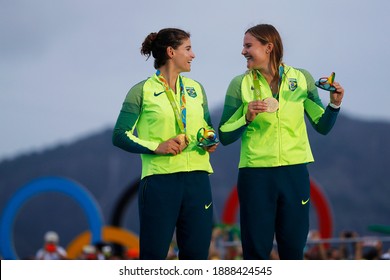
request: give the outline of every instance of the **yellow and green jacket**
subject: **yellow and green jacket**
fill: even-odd
[[[162,85],[155,74],[151,77],[133,86],[128,93],[124,101],[113,132],[112,140],[114,145],[129,152],[141,154],[142,164],[142,173],[141,178],[155,174],[164,174],[191,171],[205,171],[211,173],[213,172],[209,159],[209,153],[196,145],[197,141],[196,137],[198,130],[202,127],[212,127],[206,95],[203,86],[199,83],[191,79],[181,76],[183,82],[186,100],[186,134],[189,140],[189,144],[186,149],[176,156],[168,155],[158,155],[154,153],[159,144],[181,133],[176,120],[174,112]],[[176,96],[177,105],[180,107],[180,86],[178,77]]]
[[[256,98],[253,80],[253,73],[249,71],[234,78],[229,85],[225,99],[224,109],[219,127],[219,137],[222,144],[227,145],[241,138],[241,147],[239,167],[272,167],[313,162],[314,160],[310,146],[305,121],[305,115],[315,130],[322,134],[327,134],[333,126],[337,118],[339,110],[329,106],[325,108],[320,99],[312,76],[305,70],[283,65],[280,70],[280,81],[278,98],[279,108],[275,113],[260,113],[250,124],[246,125],[245,115],[248,109],[248,103]],[[258,71],[262,99],[272,96],[272,92],[265,78]]]

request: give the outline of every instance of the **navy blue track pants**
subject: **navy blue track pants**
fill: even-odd
[[[274,238],[276,239],[278,251],[280,259],[303,259],[303,252],[306,242],[309,228],[310,180],[306,164],[266,168],[240,168],[237,185],[240,204],[240,219],[243,254],[244,259],[269,259],[273,244]]]
[[[161,260],[166,258],[173,235],[176,227],[176,238],[179,251],[179,259],[188,259],[192,260],[201,259],[207,259],[208,255],[211,237],[213,218],[213,208],[209,174],[203,171],[193,171],[159,175],[154,175],[143,178],[140,183],[139,192],[140,243],[140,259],[148,259]]]

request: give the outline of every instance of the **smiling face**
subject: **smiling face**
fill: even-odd
[[[270,58],[269,54],[271,51],[271,44],[263,44],[253,36],[249,33],[246,33],[244,37],[242,54],[247,60],[247,69],[257,69],[259,70],[264,69],[268,66]]]
[[[192,52],[191,41],[188,37],[188,39],[184,39],[181,45],[175,49],[171,49],[172,60],[175,66],[179,73],[182,72],[190,72],[191,70],[191,65],[192,61],[195,57],[195,55],[193,51]]]

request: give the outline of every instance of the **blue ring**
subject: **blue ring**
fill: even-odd
[[[59,177],[46,177],[37,179],[26,185],[16,192],[7,204],[3,212],[0,222],[0,250],[1,254],[4,259],[18,259],[14,246],[12,231],[15,219],[21,207],[26,201],[34,196],[42,193],[51,191],[63,193],[74,199],[83,209],[87,217],[93,243],[100,242],[102,238],[103,216],[101,212],[101,209],[91,193],[85,188],[79,184],[71,180]]]

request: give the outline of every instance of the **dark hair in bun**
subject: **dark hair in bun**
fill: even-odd
[[[168,47],[172,47],[173,49],[177,49],[182,43],[184,39],[190,38],[190,33],[187,32],[180,29],[172,28],[166,28],[159,31],[158,33],[154,32],[151,33],[147,36],[142,44],[141,50],[141,54],[147,56],[148,59],[151,55],[155,58],[154,64],[154,68],[157,69],[164,65],[168,59],[167,53],[166,51]]]

